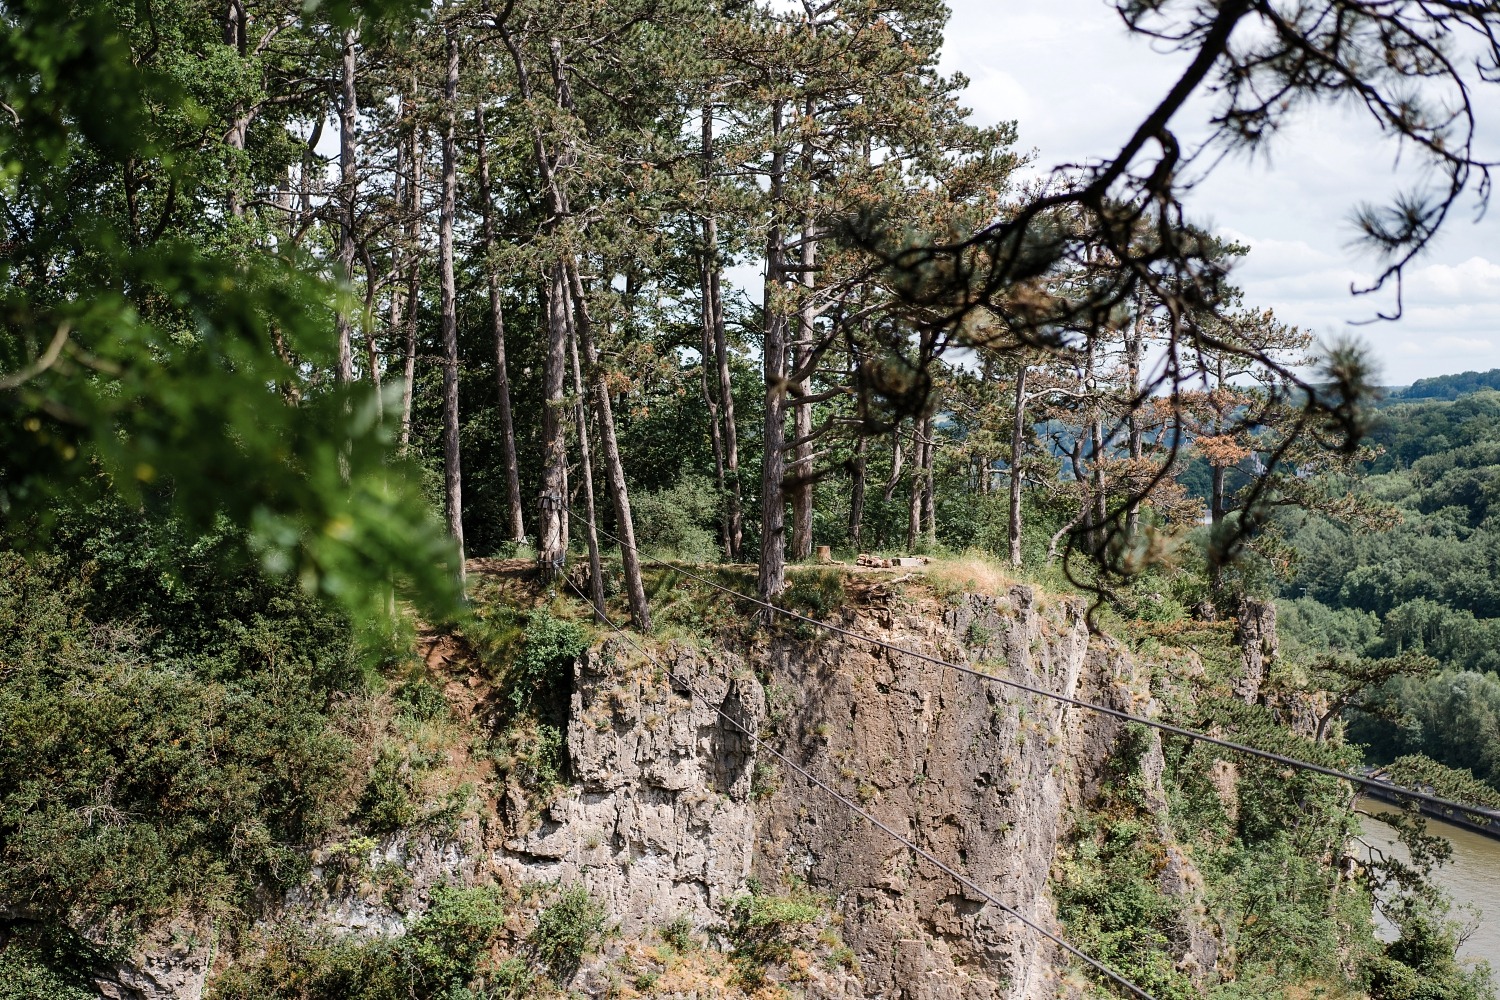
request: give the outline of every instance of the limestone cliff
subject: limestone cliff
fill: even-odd
[[[822,895],[857,962],[804,964],[788,984],[805,997],[859,996],[900,1000],[1021,1000],[1068,995],[1076,990],[1053,947],[755,748],[739,728],[746,728],[1037,923],[1058,930],[1048,878],[1074,811],[1096,792],[1121,727],[1114,721],[846,637],[748,629],[729,642],[714,636],[653,647],[663,670],[617,639],[606,639],[576,661],[566,735],[570,783],[546,798],[512,778],[496,790],[491,810],[446,832],[403,833],[358,845],[352,878],[324,858],[313,881],[267,917],[337,934],[400,935],[439,884],[495,881],[515,889],[536,884],[581,885],[606,906],[621,934],[573,979],[572,988],[593,996],[620,992],[611,963],[651,929],[682,919],[709,938],[722,932],[730,903],[750,886],[795,883]],[[1028,685],[1134,710],[1152,711],[1148,680],[1116,643],[1089,635],[1081,599],[1045,597],[1029,587],[941,600],[920,586],[903,595],[896,583],[869,576],[849,581],[846,600],[833,620],[846,628]],[[115,996],[196,1000],[213,956],[181,947],[174,968],[191,966],[196,976],[163,970],[156,989],[137,971],[116,978]],[[1179,950],[1190,961],[1213,965],[1213,935],[1188,919]],[[1180,855],[1163,877],[1166,892],[1192,897],[1195,873]],[[370,877],[377,871],[399,873],[398,892]]]

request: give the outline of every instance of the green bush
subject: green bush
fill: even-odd
[[[754,989],[764,983],[766,966],[785,962],[791,956],[799,932],[822,915],[821,901],[803,893],[784,895],[765,894],[752,885],[752,891],[731,901],[726,935],[733,946],[731,957],[736,967],[735,980],[747,989]]]
[[[475,973],[504,924],[503,902],[498,890],[492,887],[457,888],[439,887],[433,891],[431,907],[412,927],[399,946],[408,962],[420,971],[420,978],[455,985],[465,985]]]
[[[595,901],[583,886],[573,886],[562,893],[559,899],[541,912],[536,925],[528,936],[527,945],[534,959],[545,969],[552,980],[561,986],[567,984],[576,973],[585,955],[598,945],[603,935],[607,915],[602,905]]]
[[[359,802],[359,815],[368,829],[377,833],[391,833],[409,825],[417,819],[418,811],[414,787],[414,766],[410,759],[396,746],[388,744],[382,747]]]
[[[810,617],[822,618],[845,603],[845,579],[843,570],[831,569],[805,569],[789,572],[787,581],[788,585],[782,599],[783,606]]]
[[[670,488],[656,491],[642,491],[631,496],[638,545],[664,555],[694,562],[712,562],[722,558],[715,523],[720,506],[717,489],[711,480],[704,476],[686,475]]]
[[[401,714],[405,718],[418,722],[428,722],[437,720],[447,716],[449,708],[446,698],[441,689],[426,679],[418,677],[407,681],[397,688],[393,696]]]
[[[525,629],[521,654],[516,658],[510,678],[510,699],[517,712],[527,711],[540,703],[556,700],[559,691],[565,690],[569,680],[568,671],[572,664],[588,647],[588,634],[578,623],[554,616],[544,607],[534,614]]]
[[[0,1000],[91,1000],[96,994],[87,978],[78,971],[78,966],[89,964],[89,958],[70,953],[70,949],[48,948],[41,943],[23,938],[14,939],[0,949]]]
[[[121,942],[158,916],[188,907],[204,910],[238,907],[265,888],[292,885],[307,872],[306,849],[340,822],[350,746],[330,716],[331,684],[348,682],[349,631],[307,632],[305,601],[248,578],[229,577],[211,601],[215,613],[235,614],[237,625],[210,642],[190,607],[181,633],[144,630],[122,591],[95,609],[96,577],[60,558],[28,560],[0,551],[0,736],[0,910],[59,929],[86,924]],[[150,565],[162,555],[137,552],[132,558]],[[300,648],[287,640],[294,634],[309,642]]]
[[[486,976],[485,963],[503,928],[504,912],[498,891],[489,887],[461,888],[441,887],[434,891],[431,908],[399,939],[326,941],[290,933],[272,941],[259,958],[230,968],[218,978],[210,993],[212,1000],[451,1000],[484,995],[471,992],[482,980],[498,978],[514,983],[514,974],[502,963]],[[520,995],[500,992],[498,998]]]

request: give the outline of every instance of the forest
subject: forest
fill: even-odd
[[[1500,520],[1499,390],[1476,372],[1381,395],[1369,353],[1356,342],[1322,343],[1243,294],[1233,275],[1250,250],[1196,225],[1182,205],[1188,157],[1169,125],[1194,92],[1219,101],[1208,151],[1265,150],[1286,118],[1311,102],[1349,102],[1427,166],[1431,187],[1355,213],[1381,287],[1396,288],[1461,195],[1489,192],[1471,121],[1406,93],[1419,78],[1467,108],[1472,78],[1500,66],[1500,6],[1483,2],[1432,15],[1424,5],[1115,2],[1122,28],[1198,54],[1127,145],[1099,161],[1042,174],[1018,124],[976,125],[961,78],[938,71],[948,10],[938,1],[465,0],[0,0],[0,998],[90,996],[90,971],[116,961],[166,916],[188,908],[239,934],[270,897],[303,883],[329,837],[393,835],[417,820],[420,777],[442,765],[397,745],[446,724],[442,690],[408,671],[415,636],[440,625],[528,650],[513,669],[551,679],[587,647],[576,623],[486,605],[484,567],[523,564],[556,595],[570,586],[647,636],[674,597],[653,562],[719,567],[765,603],[830,602],[798,590],[799,571],[894,555],[975,561],[1087,602],[1090,630],[1143,637],[1228,627],[1274,605],[1282,643],[1269,680],[1326,709],[1300,750],[1343,766],[1400,762],[1437,791],[1483,806],[1500,800]],[[215,996],[513,997],[542,989],[516,961],[487,966],[501,905],[477,889],[443,895],[390,950],[353,953],[298,941],[221,983]],[[1297,915],[1329,923],[1317,956],[1265,957],[1265,976],[1341,976],[1373,997],[1490,996],[1487,974],[1464,967],[1419,857],[1400,873],[1399,942],[1348,959],[1342,910]],[[538,788],[563,784],[559,723],[515,687],[512,725],[485,750]],[[1432,62],[1460,31],[1496,64]],[[589,900],[563,895],[555,920],[594,921]],[[1134,953],[1103,924],[1090,932],[1122,962]],[[298,965],[321,969],[320,992],[293,986]],[[1138,789],[1109,800],[1111,810],[1148,811]],[[1225,719],[1275,743],[1275,726]],[[553,947],[543,918],[531,954]]]

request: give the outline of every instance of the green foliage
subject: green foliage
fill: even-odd
[[[803,929],[819,919],[823,912],[823,901],[803,891],[795,890],[789,895],[768,894],[752,884],[750,893],[737,897],[730,904],[726,935],[733,946],[732,957],[736,967],[735,978],[740,985],[753,990],[764,982],[768,965],[783,963],[789,959]]]
[[[680,953],[692,951],[698,946],[693,934],[693,926],[691,920],[685,915],[680,915],[659,929],[659,933],[663,941]]]
[[[603,906],[592,898],[582,885],[565,889],[556,901],[542,910],[526,941],[530,954],[546,971],[547,975],[559,986],[565,986],[576,973],[584,957],[599,944],[604,934],[607,914]]]
[[[398,939],[324,941],[290,933],[271,941],[262,957],[229,967],[214,983],[211,1000],[458,1000],[485,995],[473,991],[486,977],[488,958],[503,928],[504,913],[499,891],[491,887],[458,888],[440,887],[433,892],[432,906]],[[515,983],[514,970],[501,965],[493,971],[507,983]],[[500,998],[517,995],[501,991]]]
[[[1422,755],[1408,755],[1396,759],[1382,769],[1391,781],[1408,788],[1430,788],[1441,797],[1494,810],[1500,810],[1500,791],[1477,780],[1472,772],[1447,767]]]
[[[809,617],[823,618],[842,606],[845,600],[845,572],[839,569],[801,569],[788,573],[788,586],[782,597],[783,606]]]
[[[638,546],[666,557],[674,557],[693,562],[712,562],[722,558],[715,524],[721,500],[711,479],[698,475],[686,475],[669,488],[655,491],[642,491],[632,496]]]
[[[533,796],[544,799],[563,780],[565,735],[559,727],[525,718],[509,726],[498,736],[495,754],[498,768],[504,774],[513,775],[522,786],[530,790]]]
[[[403,716],[417,722],[429,722],[446,717],[449,710],[447,700],[442,690],[423,677],[416,677],[408,680],[396,689],[394,696]]]
[[[67,932],[58,933],[51,929],[12,924],[6,928],[8,939],[0,948],[0,1000],[90,1000],[97,995],[85,972],[106,958],[99,950]]]
[[[330,693],[352,683],[349,630],[305,631],[306,601],[293,589],[271,587],[272,601],[254,573],[222,581],[218,601],[235,625],[210,642],[203,621],[185,613],[181,634],[141,630],[131,617],[92,617],[88,570],[71,568],[61,560],[0,556],[0,722],[0,909],[60,929],[83,924],[122,939],[156,917],[186,906],[209,910],[241,906],[263,888],[293,885],[308,868],[306,849],[340,821],[350,748],[330,714]],[[300,647],[286,643],[288,635],[321,637]],[[132,609],[119,601],[110,610],[124,616]]]
[[[403,957],[419,970],[418,977],[424,981],[437,981],[451,986],[466,984],[487,954],[492,942],[504,927],[504,909],[499,891],[493,887],[482,886],[470,888],[440,887],[433,892],[431,906],[413,926],[401,943]]]
[[[1391,393],[1388,397],[1391,401],[1439,400],[1453,400],[1465,395],[1487,389],[1500,389],[1500,369],[1493,369],[1486,372],[1467,371],[1462,373],[1420,379],[1403,389]]]
[[[1368,744],[1370,757],[1381,763],[1413,755],[1425,756],[1451,769],[1467,771],[1494,789],[1500,788],[1500,682],[1494,675],[1452,670],[1424,678],[1398,677],[1371,694],[1368,707],[1380,709],[1380,716],[1358,712],[1350,719],[1349,739]],[[1383,719],[1392,716],[1400,721],[1395,725]]]
[[[513,666],[509,681],[509,697],[517,712],[528,710],[538,703],[555,699],[560,691],[565,691],[571,679],[568,673],[573,663],[588,648],[588,634],[577,622],[555,617],[543,607],[533,615],[525,630],[523,647]]]
[[[411,824],[419,815],[414,786],[414,766],[408,755],[395,745],[388,744],[382,746],[358,805],[358,813],[367,828],[376,833],[391,833]]]
[[[133,504],[160,498],[193,529],[208,528],[221,516],[241,530],[230,537],[240,555],[339,601],[362,618],[380,618],[392,582],[445,615],[453,606],[456,552],[420,498],[411,468],[393,457],[391,438],[372,393],[306,382],[304,361],[325,370],[334,346],[331,320],[335,294],[308,263],[262,241],[249,222],[226,225],[204,202],[223,204],[236,180],[226,165],[215,116],[254,96],[246,75],[211,73],[212,63],[193,57],[218,30],[212,18],[161,9],[144,18],[132,3],[9,2],[0,23],[0,70],[15,127],[0,135],[0,178],[10,220],[0,270],[0,398],[8,417],[0,426],[0,509],[8,519],[50,518],[106,494]]]
[[[1383,451],[1368,464],[1372,475],[1354,488],[1400,509],[1402,521],[1377,534],[1351,534],[1316,516],[1292,524],[1287,537],[1298,558],[1296,574],[1284,589],[1282,626],[1290,655],[1314,658],[1323,650],[1363,657],[1387,657],[1418,652],[1434,658],[1446,669],[1437,676],[1396,677],[1354,699],[1348,737],[1368,746],[1376,762],[1418,753],[1454,769],[1468,770],[1494,788],[1500,788],[1500,687],[1493,678],[1500,667],[1500,596],[1492,584],[1500,548],[1500,426],[1500,393],[1486,389],[1446,402],[1405,403],[1384,409],[1370,437]]]

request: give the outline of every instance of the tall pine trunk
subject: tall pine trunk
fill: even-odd
[[[861,432],[856,438],[851,466],[851,482],[849,528],[849,535],[852,546],[857,550],[861,547],[866,493],[868,436]]]
[[[813,544],[814,493],[813,470],[813,407],[799,400],[793,400],[793,460],[790,472],[793,524],[791,557],[798,560],[811,556]],[[793,347],[792,368],[799,373],[809,366],[814,345],[814,307],[810,296],[799,312],[797,337]],[[815,281],[816,245],[812,237],[813,222],[809,216],[803,216],[800,255],[800,278],[810,291]],[[791,387],[792,395],[800,397],[807,392],[807,381],[803,380]]]
[[[577,331],[588,364],[607,480],[615,513],[627,594],[635,627],[642,633],[650,631],[650,621],[626,480],[617,440],[608,385],[601,366],[582,281],[574,265],[569,264],[568,268],[574,303]]]
[[[525,532],[506,353],[504,317],[499,274],[490,258],[494,250],[495,238],[491,180],[488,159],[484,109],[482,101],[476,108],[475,114],[479,192],[482,214],[482,248],[484,253],[491,323],[494,342],[498,405],[500,418],[502,456],[505,469],[509,526],[512,542],[521,543],[525,538]]]
[[[574,418],[579,447],[587,523],[585,529],[590,567],[590,595],[596,623],[605,623],[603,574],[599,548],[591,450],[585,410],[585,393],[577,343],[576,329],[570,329],[568,344],[575,401]]]
[[[935,491],[934,475],[937,446],[935,435],[935,419],[930,411],[923,421],[923,434],[925,439],[923,469],[923,513],[924,531],[929,549],[936,545]]]
[[[782,294],[783,260],[783,232],[780,220],[784,190],[785,153],[781,148],[783,105],[778,102],[772,106],[771,158],[770,177],[771,223],[767,231],[763,303],[764,324],[763,371],[766,397],[764,410],[763,441],[761,546],[758,579],[758,594],[765,601],[779,595],[785,588],[786,533],[784,483],[785,464],[786,370],[786,318],[776,303]]]
[[[425,209],[422,190],[424,149],[422,129],[415,110],[417,92],[414,78],[409,107],[413,108],[410,142],[410,168],[408,194],[409,229],[408,236],[409,254],[403,338],[403,355],[401,416],[398,442],[401,454],[405,454],[409,448],[411,432],[418,322],[421,283],[423,222]]]
[[[722,287],[722,261],[719,254],[719,239],[716,216],[711,207],[704,219],[704,244],[706,255],[704,271],[705,333],[711,337],[718,389],[718,413],[723,452],[724,474],[720,489],[726,505],[723,534],[726,557],[735,563],[741,559],[743,542],[743,502],[739,463],[738,436],[724,314]],[[714,176],[712,107],[705,106],[702,113],[701,135],[705,197],[712,199]]]
[[[442,195],[439,226],[439,263],[441,274],[441,324],[443,355],[443,434],[445,502],[448,529],[458,547],[460,584],[465,580],[459,423],[457,316],[453,239],[456,208],[457,169],[456,142],[456,109],[459,74],[459,44],[454,26],[450,23],[446,30],[447,52],[447,70],[444,89],[444,129],[442,143]]]
[[[568,542],[562,518],[566,495],[565,477],[566,449],[563,431],[563,395],[568,302],[562,263],[551,266],[545,297],[547,325],[546,351],[543,368],[543,395],[541,440],[543,459],[538,531],[538,562],[547,578],[553,578],[562,571]]]
[[[229,149],[228,180],[225,208],[230,217],[244,217],[245,205],[243,186],[242,156],[245,151],[251,115],[242,105],[236,105],[231,112],[231,124],[226,136],[226,144]],[[246,13],[241,0],[227,0],[223,22],[223,42],[242,58],[246,55],[247,40],[245,19]]]
[[[339,281],[347,284],[352,282],[356,249],[355,226],[358,191],[358,175],[356,134],[358,111],[356,84],[357,62],[356,58],[357,34],[356,29],[350,28],[344,32],[341,66],[339,113],[340,129],[340,238],[337,264]],[[347,383],[353,380],[352,328],[347,311],[340,307],[337,314],[336,327],[338,346],[337,377],[340,382]]]
[[[907,552],[915,552],[922,532],[922,520],[924,508],[923,493],[925,482],[926,455],[927,443],[923,434],[924,419],[915,419],[913,426],[913,448],[908,527],[906,541]]]
[[[1127,346],[1127,371],[1130,408],[1127,415],[1128,435],[1128,451],[1132,466],[1131,471],[1132,477],[1139,475],[1139,464],[1143,455],[1143,434],[1138,414],[1141,385],[1141,369],[1143,348],[1144,314],[1139,308]],[[1139,529],[1141,499],[1136,488],[1131,485],[1126,518],[1127,541],[1133,541]]]

